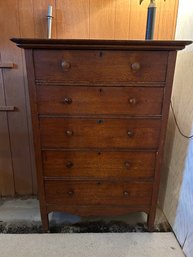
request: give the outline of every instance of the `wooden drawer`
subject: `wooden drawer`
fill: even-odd
[[[47,82],[45,83],[60,82],[64,84],[75,83],[80,85],[81,84],[121,83],[134,82],[164,82],[166,78],[166,73],[168,52],[158,51],[107,51],[89,50],[85,51],[77,50],[34,50],[34,65],[36,82]]]
[[[44,176],[49,177],[67,177],[76,178],[80,177],[101,178],[110,178],[110,177],[118,179],[134,179],[153,178],[154,176],[155,152],[122,152],[92,151],[43,151],[43,166]]]
[[[151,201],[152,191],[153,186],[149,183],[129,183],[127,182],[119,183],[111,181],[78,181],[47,180],[45,183],[46,203],[50,204],[55,204],[78,205],[113,205],[120,206],[118,205],[127,206],[145,206],[150,205]]]
[[[76,86],[72,87],[66,86],[67,87],[55,86],[39,86],[37,90],[38,102],[38,110],[40,114],[68,114],[72,115],[79,114],[117,114],[130,115],[144,115],[148,116],[155,115],[161,115],[162,111],[163,92],[163,88],[149,87],[151,88],[145,87],[80,87]]]
[[[43,148],[157,148],[158,146],[160,132],[161,120],[155,119],[125,119],[121,118],[117,119],[109,118],[100,119],[92,118],[60,118],[62,117],[54,118],[47,118],[45,117],[40,119],[40,124],[41,142]]]

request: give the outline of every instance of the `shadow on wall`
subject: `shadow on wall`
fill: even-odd
[[[188,146],[189,140],[182,137],[179,132],[176,126],[173,115],[170,110],[170,115],[169,117],[167,131],[165,147],[164,157],[161,175],[160,189],[158,202],[159,206],[166,216],[171,226],[173,226],[178,205],[178,200],[181,186],[182,182],[185,163],[185,159],[188,152]]]
[[[164,209],[164,203],[166,196],[166,191],[169,173],[173,147],[175,134],[177,129],[175,123],[175,122],[170,109],[169,117],[168,122],[166,137],[165,147],[164,152],[164,156],[162,169],[161,176],[160,189],[158,203],[162,210]]]
[[[191,140],[184,138],[179,132],[174,121],[173,115],[170,111],[166,140],[165,149],[165,154],[163,164],[161,181],[159,199],[159,203],[160,207],[164,212],[172,228],[174,225],[179,199],[183,178],[184,170],[185,172],[187,156],[189,156],[189,144]],[[192,72],[190,68],[193,66],[193,52],[183,52],[178,54],[175,76],[174,81],[174,85],[172,99],[174,109],[177,120],[180,127],[183,133],[187,135],[191,135],[193,112],[192,106],[193,102],[192,95],[193,91],[192,84]]]
[[[184,251],[187,256],[193,256],[193,243],[192,245],[193,239],[193,140],[189,140],[188,153],[185,162],[184,172],[182,185],[181,187],[178,205],[176,217],[173,229],[180,243],[183,248]],[[192,128],[192,132],[193,134],[193,130]]]

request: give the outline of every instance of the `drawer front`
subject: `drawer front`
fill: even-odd
[[[107,118],[103,119],[79,118],[41,118],[40,124],[41,142],[43,148],[109,148],[157,148],[158,146],[161,122],[161,120],[154,119],[150,120],[142,119],[115,119]]]
[[[152,191],[152,184],[148,183],[122,183],[99,181],[77,181],[47,180],[45,183],[46,203],[51,204],[56,204],[79,205],[113,205],[120,206],[118,205],[127,206],[146,206],[150,205],[151,201]]]
[[[102,51],[94,50],[90,51],[70,50],[34,50],[34,64],[36,81],[49,83],[50,82],[62,82],[63,84],[74,83],[82,84],[111,83],[115,83],[120,82],[124,83],[131,82],[163,82],[166,78],[166,73],[168,52],[158,51]]]
[[[39,86],[37,90],[38,100],[38,110],[40,114],[114,114],[137,115],[161,115],[162,110],[163,92],[163,88],[133,87],[79,87],[75,86],[73,87],[65,86],[67,87],[55,86]]]
[[[120,179],[125,178],[132,179],[149,178],[153,178],[154,176],[155,152],[122,152],[90,151],[43,151],[43,164],[44,176],[49,177],[65,177],[76,178],[80,177],[101,178],[111,178],[109,177]]]

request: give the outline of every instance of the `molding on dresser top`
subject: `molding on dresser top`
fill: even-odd
[[[43,39],[21,38],[11,38],[11,42],[12,40],[19,47],[27,49],[29,48],[32,49],[100,49],[107,50],[111,49],[124,50],[180,50],[184,49],[186,45],[192,44],[192,41],[180,41],[174,40],[176,41],[166,40],[106,40],[84,39]]]

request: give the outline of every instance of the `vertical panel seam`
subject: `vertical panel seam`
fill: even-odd
[[[5,114],[7,126],[8,131],[7,131],[8,133],[8,137],[9,149],[11,160],[12,175],[13,175],[13,167],[12,156],[11,149],[10,140],[9,131],[8,120],[7,113]],[[2,91],[5,104],[6,105],[5,89],[4,86],[5,86],[3,72],[1,69],[2,81]],[[1,189],[0,196],[3,196],[3,184],[2,182],[2,187]],[[13,183],[13,187],[14,185],[14,178],[12,177],[13,181],[12,181]],[[0,54],[0,62],[1,60],[1,52]],[[15,192],[14,188],[13,189]]]
[[[129,9],[128,22],[128,34],[127,39],[130,39],[130,29],[131,23],[130,25],[131,15],[131,0],[129,0]]]
[[[57,3],[56,2],[57,0],[54,1],[55,11],[55,18],[54,16],[55,20],[55,24],[57,25],[55,25],[56,29],[56,38],[58,38],[58,29],[57,16]]]
[[[172,39],[175,39],[176,34],[177,22],[178,15],[179,5],[179,0],[175,0],[175,11],[173,21],[173,26]]]
[[[90,38],[90,33],[91,35],[90,30],[90,0],[89,0],[88,5],[89,3],[89,18],[88,16],[89,22],[88,20],[89,26],[89,35],[88,33],[89,40]]]
[[[11,159],[12,175],[12,179],[13,191],[15,195],[15,178],[14,173],[13,158],[12,159],[13,155],[11,145],[10,130],[10,128],[8,120],[8,115],[7,113],[5,114],[7,123],[8,135],[9,144],[10,154]],[[2,71],[2,79],[3,85],[2,90],[3,88],[3,93],[4,97],[5,105],[7,105],[7,101],[5,91],[5,84],[4,75],[4,71]],[[1,59],[1,54],[0,56],[0,61]],[[2,194],[3,196],[3,191]]]
[[[32,184],[32,194],[34,194],[34,170],[32,168],[33,166],[34,168],[34,164],[32,167],[32,162],[35,160],[32,158],[32,156],[34,153],[32,150],[33,144],[33,140],[31,136],[30,137],[29,124],[29,118],[28,121],[28,125],[29,141],[30,156],[31,164],[31,168]],[[34,16],[35,18],[34,12],[35,14],[34,9],[34,0],[32,0],[32,10],[33,26],[33,34],[35,39],[35,20]],[[28,82],[27,80],[27,85],[26,85],[26,81],[24,82],[25,84],[23,85],[27,86],[28,86]],[[23,54],[23,58],[25,58],[24,56]],[[27,72],[26,70],[26,74],[27,76]],[[31,109],[30,107],[30,111],[31,113]],[[36,169],[36,166],[35,167]],[[35,172],[36,174],[36,171]]]
[[[33,24],[34,24],[33,27],[33,33],[35,38],[35,25],[34,12],[34,0],[32,0],[32,6],[33,6],[32,10]]]
[[[157,39],[160,39],[160,26],[162,14],[162,6],[163,8],[162,4],[163,6],[163,1],[161,1],[160,4],[159,18],[158,26],[157,31],[158,29],[157,34]]]
[[[162,2],[160,0],[159,4],[159,8],[160,8],[159,12],[159,16],[157,15],[158,13],[156,9],[156,13],[157,27],[157,34],[155,39],[157,39],[158,41],[159,37],[159,32],[161,17],[161,6]],[[156,23],[155,24],[156,26]],[[156,30],[156,27],[155,28]]]
[[[23,56],[22,49],[20,49],[20,55],[22,66],[22,77],[24,93],[25,99],[24,97],[24,102],[26,119],[27,130],[28,146],[30,164],[29,167],[30,168],[29,172],[31,175],[31,180],[29,182],[31,181],[30,186],[31,184],[31,193],[30,191],[31,195],[33,191],[33,184],[32,167],[32,162],[30,144],[29,126],[28,114],[27,111],[26,94],[26,82],[24,76],[24,61]],[[19,4],[19,0],[17,0],[17,6],[18,20],[18,24],[19,34],[21,38],[21,29],[19,15],[20,6]]]
[[[116,20],[117,14],[116,16],[117,12],[116,14],[117,8],[117,1],[115,1],[114,6],[114,24],[113,31],[114,29],[113,33],[113,37],[115,40],[115,26]]]

